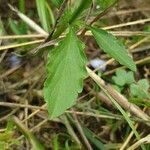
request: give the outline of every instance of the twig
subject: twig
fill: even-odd
[[[133,52],[132,51],[132,49],[134,49],[143,43],[149,40],[150,38],[150,36],[148,36],[144,38],[137,42],[131,46],[129,47],[129,51]]]
[[[140,65],[149,64],[150,62],[150,56],[147,57],[141,60],[135,61],[136,66],[137,65]],[[104,73],[104,75],[108,75],[112,74],[118,69],[122,69],[126,68],[126,66],[122,66],[111,70]]]
[[[60,117],[62,118],[62,119],[68,131],[68,132],[72,137],[77,144],[81,147],[82,144],[81,143],[78,137],[74,131],[69,121],[68,122],[68,118],[64,115]]]
[[[44,124],[49,120],[47,119],[45,119],[39,123],[35,126],[30,129],[30,131],[34,131],[38,128]]]
[[[2,121],[7,119],[18,111],[18,108],[13,109],[9,114],[8,114],[0,118],[0,122],[2,122]]]
[[[29,115],[27,115],[29,116],[25,119],[21,121],[24,122],[29,119],[35,115],[43,109],[45,109],[46,105],[45,103],[44,105],[43,105],[39,108],[37,108],[37,110],[36,110]],[[37,107],[38,107],[38,106],[37,105]],[[35,108],[35,109],[36,109],[36,108]]]
[[[143,24],[147,22],[150,22],[150,18],[146,18],[148,19],[143,19],[130,22],[119,24],[105,27],[101,28],[105,30],[118,28],[128,26],[139,24]]]
[[[88,68],[86,68],[88,72],[88,73],[93,80],[95,81],[108,97],[111,101],[118,109],[122,114],[128,123],[135,135],[138,141],[139,139],[140,141],[140,136],[136,130],[131,120],[124,110],[123,111],[123,107],[124,109],[128,109],[128,104],[130,108],[130,112],[134,113],[134,114],[140,118],[143,118],[145,120],[150,120],[149,116],[142,111],[136,106],[129,103],[125,97],[115,90],[112,86],[108,85],[106,85],[104,81],[97,75]],[[141,148],[144,150],[145,147],[142,145],[141,144]],[[150,125],[150,124],[146,124],[149,125]]]
[[[87,147],[88,150],[93,150],[93,149],[90,144],[88,140],[84,134],[83,130],[81,126],[75,113],[72,114],[72,115],[74,119],[74,122],[82,138],[84,142],[86,147]]]
[[[107,31],[110,33],[116,36],[136,36],[140,35],[142,36],[146,36],[150,35],[150,32],[134,31]],[[43,43],[44,41],[44,39],[40,39],[42,40],[37,40],[29,42],[22,43],[18,44],[9,45],[5,46],[0,46],[0,52],[1,50],[5,50],[7,49],[20,47],[24,46],[29,45],[40,43]],[[0,39],[16,39],[25,38],[40,37],[41,37],[45,38],[48,37],[42,34],[39,34],[35,35],[25,35],[13,36],[15,35],[9,36],[0,36]],[[36,49],[35,47],[34,50],[31,51],[36,51],[36,53],[39,49],[55,44],[57,44],[57,41],[60,40],[60,39],[65,37],[65,35],[62,35],[58,40],[54,40],[46,43],[44,44],[39,45]],[[91,31],[87,31],[85,35],[90,36],[92,36]],[[82,33],[80,32],[77,34],[79,35]]]
[[[106,85],[104,81],[105,80],[103,80],[92,71],[87,67],[86,68],[88,73],[91,78],[97,83],[106,89],[113,98],[125,109],[129,111],[138,117],[144,119],[142,120],[148,121],[150,119],[148,115],[143,112],[138,106],[136,106],[128,101],[125,97],[118,92],[110,85]]]
[[[130,147],[126,150],[134,150],[142,144],[145,143],[150,143],[150,135],[147,135],[147,136],[141,139],[134,144]]]
[[[38,149],[37,148],[41,150],[44,150],[44,148],[35,137],[28,129],[28,128],[25,127],[22,123],[17,117],[13,116],[12,118],[15,124],[23,134],[30,142],[32,144],[32,148],[34,149]]]
[[[47,36],[43,34],[26,34],[24,35],[12,35],[0,36],[1,41],[2,40],[11,39],[23,39],[26,38],[24,39],[29,38],[43,38]]]
[[[11,74],[21,67],[23,64],[22,64],[20,65],[19,65],[15,67],[10,69],[4,73],[5,74],[0,75],[0,79],[3,78],[4,78]]]
[[[122,10],[114,12],[111,12],[107,14],[108,15],[101,17],[104,18],[108,18],[113,17],[119,15],[117,16],[122,15],[127,15],[131,13],[134,13],[142,11],[142,12],[145,11],[150,11],[150,8],[136,8],[138,9],[134,9]]]
[[[134,134],[134,132],[132,130],[129,135],[119,150],[124,150],[127,145],[131,139]],[[139,125],[138,122],[135,126],[135,129],[137,129]],[[146,110],[146,106],[143,110],[144,112]]]
[[[150,35],[150,32],[142,31],[107,31],[110,33],[114,35],[115,36],[137,36],[141,35],[142,36],[146,36]],[[26,34],[24,35],[8,35],[0,36],[0,40],[15,39],[31,38],[46,38],[47,36],[43,34]],[[90,36],[93,34],[89,31],[87,31],[85,35]],[[77,34],[79,35],[82,33],[80,32]],[[65,37],[65,34],[64,36],[62,35],[61,37]]]
[[[5,51],[1,54],[0,61],[0,65],[1,63],[5,57],[8,51],[7,49],[6,51]]]
[[[44,39],[40,40],[38,40],[27,42],[26,42],[19,44],[15,44],[11,45],[3,46],[0,47],[0,51],[12,48],[15,48],[29,45],[40,43],[44,42]]]
[[[150,49],[150,45],[147,45],[145,46],[133,49],[132,52],[133,53],[142,52]]]
[[[29,116],[25,119],[21,121],[23,122],[29,119],[35,115],[39,112],[43,110],[44,111],[46,111],[47,110],[46,105],[47,104],[41,105],[43,106],[38,106],[28,105],[16,103],[2,102],[0,102],[0,106],[4,106],[12,108],[26,108],[30,109],[35,110],[34,112],[29,115],[27,115]],[[89,116],[98,118],[102,118],[113,119],[118,120],[122,119],[122,117],[117,115],[113,114],[110,116],[111,115],[106,115],[98,114],[87,112],[74,111],[70,110],[66,110],[65,113],[74,114],[78,115]],[[144,122],[144,121],[141,117],[141,119],[135,118],[130,118],[133,120],[137,121]],[[145,121],[146,122],[150,122],[150,121]]]

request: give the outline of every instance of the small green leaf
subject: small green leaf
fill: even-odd
[[[116,85],[112,85],[120,94],[123,89],[123,87]]]
[[[134,82],[135,82],[134,77],[134,75],[132,71],[128,71],[130,72],[127,72],[125,77],[126,79],[126,84],[128,84],[128,85]]]
[[[134,97],[138,97],[136,98],[142,99],[146,98],[150,99],[150,96],[148,92],[149,86],[149,84],[147,80],[146,79],[143,79],[139,80],[137,84],[131,84],[130,89],[131,95]]]
[[[103,51],[107,53],[112,57],[117,60],[120,64],[124,65],[133,71],[136,71],[136,66],[134,62],[130,56],[128,54],[124,46],[118,42],[116,38],[111,34],[107,32],[104,30],[96,28],[91,27],[91,32],[92,30],[93,35],[96,40],[98,44],[102,49]]]
[[[113,76],[112,79],[115,83],[116,85],[123,86],[126,84],[130,85],[132,83],[136,80],[134,80],[134,75],[132,71],[127,72],[123,69],[118,69],[116,72],[116,76]]]
[[[120,69],[116,71],[116,76],[113,76],[112,78],[116,85],[123,86],[124,86],[126,81],[125,82],[125,78],[124,78],[126,73],[125,70],[120,70]]]
[[[48,71],[46,82],[45,80],[44,93],[44,97],[47,103],[49,114],[51,118],[54,118],[62,114],[65,110],[69,108],[74,104],[78,94],[82,91],[83,85],[83,80],[86,76],[87,74],[85,66],[86,64],[86,58],[84,52],[83,53],[84,45],[79,40],[76,35],[72,28],[70,28],[70,30],[66,37],[65,37],[63,41],[61,41],[57,47],[52,50],[49,54],[48,62],[47,67],[47,73]]]

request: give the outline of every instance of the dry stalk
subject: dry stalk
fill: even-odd
[[[103,80],[91,70],[87,67],[86,68],[89,75],[97,84],[101,86],[106,90],[107,90],[110,95],[122,106],[125,110],[130,112],[138,117],[144,119],[142,120],[148,121],[150,120],[149,116],[142,111],[139,107],[131,103],[122,95],[117,91],[110,85],[108,83],[107,86],[104,80]]]

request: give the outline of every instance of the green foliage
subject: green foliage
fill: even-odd
[[[129,99],[130,102],[135,104],[139,106],[150,107],[150,102],[148,98],[148,100],[146,99],[141,99],[133,97]]]
[[[76,37],[74,30],[70,28],[69,32],[62,42],[61,41],[57,47],[52,50],[49,54],[47,68],[47,72],[48,72],[47,76],[47,80],[45,81],[44,92],[44,97],[47,103],[50,117],[53,118],[58,116],[62,114],[63,112],[74,104],[78,94],[82,91],[83,85],[83,80],[86,76],[86,71],[85,67],[86,63],[86,58],[83,51],[84,47],[84,46],[80,40]]]
[[[62,16],[59,21],[57,29],[52,38],[55,39],[56,39],[67,29],[69,24],[69,20],[72,14],[71,10],[70,9],[66,9],[68,10],[65,10],[64,14]]]
[[[10,119],[7,123],[6,131],[2,133],[0,133],[0,150],[3,150],[8,149],[10,143],[13,144],[14,143],[15,144],[19,144],[19,140],[18,142],[14,137],[14,133],[13,128],[14,130],[14,125],[12,121]]]
[[[133,97],[135,97],[139,99],[150,99],[150,96],[148,92],[149,87],[149,83],[146,79],[143,79],[139,80],[136,84],[134,83],[130,85],[130,90],[132,98]]]
[[[66,6],[65,10],[62,14],[55,27],[54,32],[51,39],[54,39],[54,43],[60,40],[58,38],[63,32],[69,33],[67,35],[64,33],[63,37],[56,47],[49,49],[47,68],[47,78],[44,85],[44,98],[47,104],[49,114],[51,119],[59,116],[65,112],[65,110],[69,108],[74,105],[78,95],[83,89],[83,81],[87,76],[86,67],[86,57],[84,53],[84,44],[79,40],[73,27],[77,26],[76,27],[78,31],[83,31],[86,22],[84,22],[85,18],[92,18],[92,16],[88,16],[89,13],[85,14],[92,4],[93,0],[81,0],[77,1],[70,1]],[[140,80],[136,84],[134,77],[133,71],[136,71],[136,66],[132,59],[123,45],[111,34],[104,30],[93,27],[89,27],[92,32],[94,37],[101,48],[106,53],[116,60],[121,64],[124,65],[132,71],[126,71],[122,69],[116,71],[116,75],[112,77],[113,82],[118,90],[126,89],[127,84],[127,90],[124,92],[129,92],[133,103],[144,106],[150,106],[148,100],[150,96],[148,92],[149,86],[149,82],[145,79]],[[52,2],[57,8],[54,12],[57,10],[59,15],[59,9],[62,4],[64,0],[36,0],[37,9],[39,17],[40,22],[42,26],[45,31],[49,32],[53,29],[55,22],[54,16],[50,6],[48,2]],[[81,149],[77,143],[73,142],[73,139],[67,135],[64,140],[57,134],[52,141],[52,143],[54,150],[64,149],[65,150],[77,149]],[[134,122],[130,118],[129,114],[125,112],[122,108],[104,87],[100,83],[99,87],[100,86],[103,91],[111,101],[119,110],[122,114],[132,129],[138,140],[140,140],[140,137],[134,126]],[[8,124],[6,131],[0,134],[0,149],[7,149],[7,146],[15,141],[11,142],[14,133],[13,131],[14,127],[12,124]],[[20,124],[16,123],[17,127],[22,133],[30,142],[33,149],[40,150],[44,148],[40,143],[29,130],[23,127],[21,122]],[[106,147],[96,135],[86,127],[82,126],[84,134],[93,146],[94,145],[97,149],[105,149]],[[14,21],[10,19],[10,27],[13,32],[17,34],[24,34],[28,33],[27,26],[21,21]],[[97,104],[93,103],[93,96],[90,101],[86,102],[78,107],[77,107],[80,111],[83,105],[87,105],[86,111],[91,111],[97,113],[93,106],[97,108]],[[99,5],[101,10],[103,10],[110,6],[115,0],[96,0]],[[20,12],[25,13],[25,0],[20,0],[18,4]],[[117,122],[112,126],[111,124],[112,129],[111,132],[113,136],[117,131],[118,127],[122,122]],[[107,111],[102,106],[98,106],[100,110]],[[88,95],[84,102],[92,96]],[[105,121],[111,123],[109,119]],[[0,30],[1,35],[3,31]],[[129,86],[131,90],[128,90]],[[122,117],[120,117],[121,121],[122,121]]]
[[[18,5],[20,12],[25,13],[25,0],[19,0],[18,3],[19,7]]]
[[[27,34],[28,28],[26,24],[24,24],[26,23],[21,20],[19,21],[15,21],[9,18],[9,23],[10,27],[13,32],[14,33],[19,35],[22,34]],[[20,12],[25,13],[25,0],[20,0],[18,3],[18,7]]]
[[[116,75],[112,77],[112,81],[113,80],[115,84],[113,85],[116,90],[120,92],[125,88],[125,85],[128,85],[129,89],[129,95],[130,93],[129,101],[136,104],[136,105],[143,106],[150,106],[150,102],[146,100],[142,100],[145,99],[150,99],[150,96],[148,92],[149,87],[149,83],[146,79],[142,79],[137,82],[135,81],[134,77],[133,72],[129,71],[128,72],[123,69],[119,69],[116,71]]]
[[[110,95],[108,91],[101,86],[99,85],[101,88],[102,90],[103,88],[104,93],[108,96],[109,100],[112,100],[110,101],[114,104],[124,117],[125,119],[128,123],[128,124],[132,130],[135,135],[138,141],[139,139],[140,141],[140,137],[141,138],[135,127],[133,122],[130,118],[127,113],[118,103],[119,102],[115,102],[117,101]],[[145,148],[142,144],[141,147],[143,150],[145,150]]]
[[[53,136],[52,141],[52,147],[53,145],[52,149],[55,150],[61,150],[59,149],[64,150],[80,150],[81,149],[79,145],[73,142],[73,141],[69,135],[60,133],[61,134],[57,134]],[[65,141],[63,143],[60,141]]]
[[[63,0],[51,0],[53,4],[57,7],[61,7],[60,6],[63,2]]]
[[[54,25],[54,17],[51,9],[46,0],[36,0],[37,9],[40,20],[41,23],[43,28],[44,28],[45,31],[49,32],[51,29],[51,25]]]
[[[84,11],[88,8],[90,8],[87,6],[90,6],[91,2],[91,0],[80,0],[82,1],[78,2],[78,5],[76,5],[72,8],[74,9],[69,8],[65,11],[63,15],[59,21],[59,26],[53,36],[54,39],[60,36],[62,32],[63,33],[67,28],[69,23],[71,26],[72,24],[76,24],[74,23],[76,22],[78,17],[82,18],[81,17]],[[75,3],[77,3],[76,1]]]
[[[102,49],[103,50],[116,60],[121,64],[124,65],[133,71],[136,71],[136,66],[132,59],[128,54],[124,46],[120,43],[119,43],[115,37],[109,33],[101,29],[96,28],[92,27],[91,30],[93,34],[93,35],[96,40],[98,44]]]
[[[27,33],[28,28],[25,23],[21,21],[22,22],[15,21],[11,19],[9,19],[9,24],[12,31],[14,33],[18,35],[25,34]]]
[[[84,1],[86,0],[80,0],[82,1],[78,4],[80,5],[76,7],[78,8],[74,8],[76,9],[74,10],[69,21],[69,23],[71,23],[76,20],[79,16],[80,15],[81,15],[84,10],[88,8],[89,8],[90,4],[91,4],[92,0],[88,0]]]
[[[127,72],[123,69],[119,69],[116,71],[116,75],[112,77],[112,79],[116,85],[123,86],[127,84],[129,85],[130,84],[134,82],[135,82],[134,77],[134,75],[132,71]]]
[[[110,6],[111,4],[115,2],[115,0],[97,0],[97,4],[99,5],[101,10],[103,10]]]
[[[85,67],[86,63],[86,58],[83,51],[84,48],[82,43],[78,39],[72,29],[70,29],[69,34],[60,42],[58,47],[54,48],[49,54],[47,69],[48,73],[47,78],[44,89],[44,97],[48,105],[48,110],[51,117],[52,118],[56,117],[63,113],[67,108],[71,107],[74,103],[78,93],[82,91],[83,84],[83,80],[86,76],[86,71]],[[114,36],[101,29],[98,29],[91,27],[92,32],[96,40],[103,50],[122,64],[135,71],[136,67],[132,59],[128,55],[124,47],[116,40]],[[84,13],[92,4],[92,0],[81,0],[74,3],[71,8],[67,7],[61,17],[52,37],[52,39],[56,39],[71,25],[75,25],[78,29],[84,26],[76,25],[76,20],[78,24],[81,22],[76,19],[79,18],[85,18]],[[54,18],[52,10],[48,4],[47,0],[36,0],[37,9],[41,24],[46,31],[49,32],[54,24]],[[17,27],[20,26],[20,22],[16,22],[9,19],[10,25],[13,32],[17,34],[25,34],[27,31],[23,23],[20,28]],[[19,3],[19,8],[21,12],[25,12],[25,1],[21,0]],[[63,0],[58,0],[52,1],[58,8],[63,2]],[[114,1],[108,1],[107,5],[112,3]]]
[[[17,127],[20,131],[21,132],[22,132],[25,137],[29,140],[32,146],[32,149],[37,150],[45,150],[44,146],[40,143],[38,139],[32,134],[33,133],[29,131],[28,128],[27,128],[23,125],[22,124],[19,119],[15,118],[11,119],[13,120],[13,122]]]

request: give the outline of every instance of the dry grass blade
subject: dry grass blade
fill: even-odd
[[[8,49],[20,47],[30,45],[41,43],[45,40],[36,40],[34,41],[26,42],[18,44],[14,44],[5,46],[1,46],[0,49],[0,51],[7,50]]]
[[[130,133],[121,147],[120,150],[124,150],[130,141],[132,137],[134,134],[134,132],[132,130]],[[135,126],[136,130],[137,129],[139,125],[138,122]],[[144,112],[146,110],[146,106],[143,110]]]
[[[1,41],[2,40],[13,39],[18,39],[31,38],[44,38],[47,36],[43,34],[27,34],[25,35],[12,35],[0,36]]]
[[[118,28],[128,26],[140,24],[143,24],[147,22],[150,22],[150,18],[146,18],[148,19],[143,19],[130,22],[119,24],[105,27],[102,29],[106,29],[105,30]]]
[[[147,136],[141,139],[128,148],[127,150],[134,150],[138,148],[141,144],[146,143],[148,143],[146,144],[150,143],[150,135]]]
[[[13,120],[16,125],[19,129],[31,143],[32,144],[32,148],[38,150],[44,150],[44,148],[34,136],[30,131],[29,133],[29,131],[21,122],[17,117],[13,117]]]
[[[141,66],[139,65],[149,64],[150,62],[150,56],[149,56],[145,58],[134,62],[136,63],[134,64]],[[112,74],[118,69],[123,69],[127,68],[124,66],[122,66],[111,70],[104,73],[104,75],[108,75]]]
[[[20,12],[12,6],[10,5],[9,4],[10,9],[16,13],[17,13],[17,14],[23,21],[29,25],[32,29],[41,34],[47,35],[49,34],[45,31],[38,25],[32,20],[28,17],[22,13]]]
[[[124,36],[122,37],[126,36],[124,37],[133,36],[146,36],[150,35],[150,32],[136,31],[109,31],[109,33],[113,34],[115,36]],[[47,36],[48,35],[40,34],[28,34],[26,35],[10,35],[0,36],[0,40],[14,39],[18,39],[31,38],[46,38]],[[86,34],[87,36],[91,36],[92,35],[90,31],[87,31]],[[82,33],[80,32],[77,34],[79,35]],[[63,35],[62,37],[64,37]]]
[[[73,113],[72,115],[74,120],[74,122],[76,126],[76,127],[78,130],[81,136],[81,137],[83,140],[88,150],[93,150],[93,149],[90,144],[88,140],[85,135],[80,123],[76,115],[76,114]]]
[[[140,136],[133,124],[133,123],[127,114],[122,108],[127,109],[127,105],[131,105],[130,103],[126,103],[126,101],[129,102],[124,98],[126,97],[124,97],[112,87],[110,85],[106,85],[104,81],[97,75],[88,68],[87,69],[88,73],[91,78],[95,81],[108,97],[110,100],[118,109],[122,114],[128,123],[130,127],[134,133],[136,137],[137,140],[140,140]],[[133,106],[130,110],[130,112],[134,113],[136,115],[140,118],[144,116],[144,120],[149,120],[149,116],[148,116],[137,107],[133,105]],[[142,143],[142,145],[140,145],[142,149],[143,150],[145,149],[145,147]],[[149,125],[150,125],[150,124],[146,124]]]
[[[90,150],[99,149],[108,149],[131,150],[141,149],[144,150],[149,149],[150,140],[150,136],[148,132],[150,125],[149,104],[148,97],[140,98],[133,93],[132,85],[138,85],[142,79],[143,83],[143,95],[149,93],[148,85],[150,72],[149,68],[150,60],[149,52],[150,46],[150,29],[149,25],[150,21],[150,5],[147,0],[139,3],[140,0],[134,2],[125,0],[97,0],[78,1],[72,0],[51,0],[51,4],[48,0],[36,0],[32,2],[24,0],[17,1],[17,0],[10,1],[10,5],[2,0],[0,4],[0,87],[0,149],[28,149],[42,150],[39,145],[44,145],[45,149],[86,149]],[[76,60],[71,59],[76,55],[80,56],[83,51],[87,57],[87,61],[82,65],[85,70],[85,79],[82,83],[77,82],[78,86],[82,85],[82,91],[74,98],[75,103],[66,108],[58,118],[51,119],[49,114],[47,105],[44,101],[43,91],[44,83],[46,77],[50,79],[50,83],[54,80],[53,76],[59,76],[55,83],[48,90],[51,94],[52,88],[56,89],[56,85],[61,84],[56,91],[56,95],[52,97],[52,104],[57,97],[60,96],[58,100],[59,105],[54,109],[60,111],[69,100],[73,92],[69,92],[71,86],[78,88],[73,83],[72,75],[77,76],[81,69],[75,69],[74,64],[79,66],[83,59],[79,60],[78,56]],[[117,37],[119,44],[123,42],[137,67],[136,72],[133,72],[112,58],[108,53],[103,51],[103,46],[98,46],[90,28],[96,26]],[[60,45],[58,49],[58,54],[63,54],[59,57],[53,53],[65,39],[70,28],[74,30],[77,39],[68,40],[64,45],[69,50],[65,53]],[[76,48],[73,43],[69,45],[69,42],[79,41],[81,39],[84,46],[76,45],[81,47],[81,52],[76,52]],[[1,148],[4,136],[8,130],[14,134],[5,141],[6,148]],[[115,44],[111,44],[111,40],[103,37],[100,41],[111,46],[105,49],[111,49]],[[51,76],[47,72],[45,64],[51,59],[49,66],[55,65],[49,70]],[[92,66],[92,60],[103,61]],[[119,77],[117,69],[121,69],[123,73]],[[68,100],[63,102],[63,95],[68,96]],[[62,67],[62,71],[55,73],[59,70],[58,63]],[[72,48],[75,48],[74,53],[69,53]],[[62,93],[66,85],[69,89]],[[125,62],[128,59],[123,59],[125,55],[120,55]],[[71,77],[70,82],[63,82],[68,81],[68,77]],[[138,94],[142,96],[139,88]],[[65,62],[64,56],[68,56]],[[66,72],[71,75],[63,75]],[[58,60],[55,64],[53,60]],[[71,57],[67,54],[73,54]],[[75,73],[71,71],[72,67]],[[60,81],[63,76],[64,80]],[[56,58],[51,57],[56,56]]]
[[[87,69],[88,73],[91,78],[97,83],[104,87],[115,100],[126,110],[131,112],[133,114],[140,118],[141,118],[146,121],[148,121],[150,119],[148,115],[143,112],[139,107],[131,103],[122,95],[117,91],[110,85],[106,85],[104,81],[105,80],[103,80],[92,71],[88,68]]]

